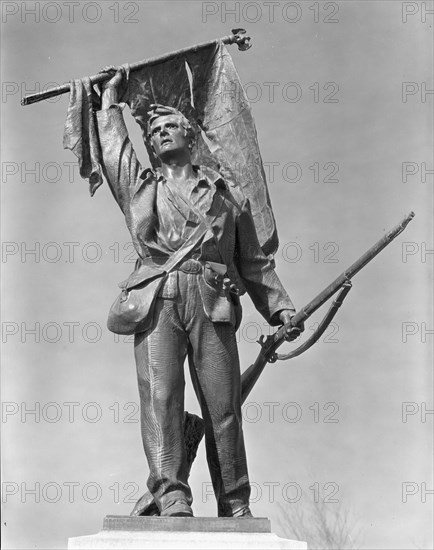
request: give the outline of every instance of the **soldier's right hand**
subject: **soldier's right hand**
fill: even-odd
[[[101,86],[103,91],[108,88],[118,88],[122,82],[125,76],[125,72],[126,72],[124,67],[106,66],[99,71],[99,74],[103,73],[107,73],[111,76],[109,79],[103,82]]]
[[[111,104],[119,102],[127,89],[127,73],[125,67],[105,66],[99,73],[108,73],[111,77],[102,83],[101,87],[102,103],[102,109],[106,109],[110,107]]]

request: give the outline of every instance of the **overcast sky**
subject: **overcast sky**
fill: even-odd
[[[4,532],[4,548],[66,548],[68,537],[97,533],[106,514],[128,514],[145,489],[148,471],[140,436],[133,345],[105,329],[107,313],[121,281],[132,271],[134,259],[123,217],[105,184],[91,200],[87,183],[79,178],[74,154],[61,148],[68,96],[25,107],[20,106],[20,96],[96,72],[105,65],[133,62],[229,34],[231,28],[246,27],[254,45],[247,53],[229,47],[252,107],[281,244],[276,257],[277,271],[297,308],[301,307],[412,210],[417,214],[405,232],[354,279],[354,287],[330,329],[317,345],[296,360],[268,365],[243,410],[254,516],[271,518],[273,530],[283,537],[279,502],[287,511],[297,499],[305,507],[314,496],[333,510],[342,505],[362,530],[361,548],[430,548],[432,544],[432,377],[432,184],[432,95],[432,3],[388,1],[296,2],[39,2],[2,2],[2,177],[3,359],[2,363]],[[258,354],[257,338],[269,330],[246,296],[239,338],[242,368],[246,369]],[[195,516],[217,515],[202,446],[191,476]],[[127,120],[138,155],[148,165],[138,126]],[[199,410],[188,379],[187,406],[192,413]],[[321,317],[321,311],[305,324],[309,336]]]

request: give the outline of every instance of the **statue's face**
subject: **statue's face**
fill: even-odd
[[[157,157],[162,158],[168,154],[172,154],[176,152],[189,152],[189,142],[185,128],[181,124],[179,115],[168,115],[166,116],[162,116],[153,121],[150,129],[151,143]]]

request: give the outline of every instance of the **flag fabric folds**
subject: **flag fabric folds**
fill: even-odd
[[[130,73],[127,92],[121,99],[130,105],[131,113],[142,128],[146,128],[147,116],[151,104],[156,103],[173,107],[181,111],[198,131],[198,139],[193,159],[194,164],[209,166],[222,174],[236,200],[240,202],[245,198],[249,199],[259,241],[265,255],[274,254],[278,246],[277,233],[257,138],[256,128],[248,101],[230,55],[223,43],[214,43],[198,50],[192,49],[166,61],[148,66]],[[72,93],[65,127],[64,146],[72,149],[79,158],[80,168],[84,159],[83,177],[89,177],[89,172],[96,182],[91,187],[92,194],[99,185],[93,170],[100,161],[94,140],[86,140],[86,136],[94,134],[88,130],[92,125],[88,118],[76,115],[87,108],[86,102],[80,107]],[[75,147],[70,146],[78,135],[85,136],[76,141]],[[148,149],[151,165],[156,160]]]
[[[70,100],[64,129],[63,140],[63,147],[72,151],[78,159],[79,167],[79,171],[82,178],[89,180],[89,186],[92,197],[96,190],[103,182],[101,164],[101,155],[96,123],[93,111],[94,93],[89,77],[81,80],[71,81]]]
[[[194,107],[209,146],[204,142],[199,144],[198,152],[204,154],[203,163],[205,164],[210,153],[217,163],[218,169],[230,185],[235,198],[244,196],[249,199],[259,242],[265,254],[274,254],[278,247],[278,237],[264,170],[258,143],[255,123],[251,111],[250,106],[229,52],[223,44],[209,48],[186,56],[192,73]]]

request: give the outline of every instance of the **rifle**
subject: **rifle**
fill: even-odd
[[[309,349],[323,334],[336,314],[352,286],[351,279],[402,232],[415,215],[414,212],[410,212],[403,220],[386,234],[338,277],[312,300],[292,317],[290,326],[283,326],[274,333],[266,338],[262,335],[258,341],[261,349],[255,361],[241,376],[241,402],[244,403],[264,369],[267,363],[279,360],[287,360],[297,356]],[[339,290],[339,294],[332,304],[325,316],[312,336],[297,348],[288,354],[277,354],[276,350],[286,341],[292,340],[294,335],[298,336],[299,330],[295,328],[307,319]],[[204,433],[204,421],[196,415],[185,412],[184,423],[184,433],[186,445],[188,466],[190,472],[200,442]],[[151,495],[148,491],[139,499],[130,515],[137,516],[159,515],[159,511]]]

